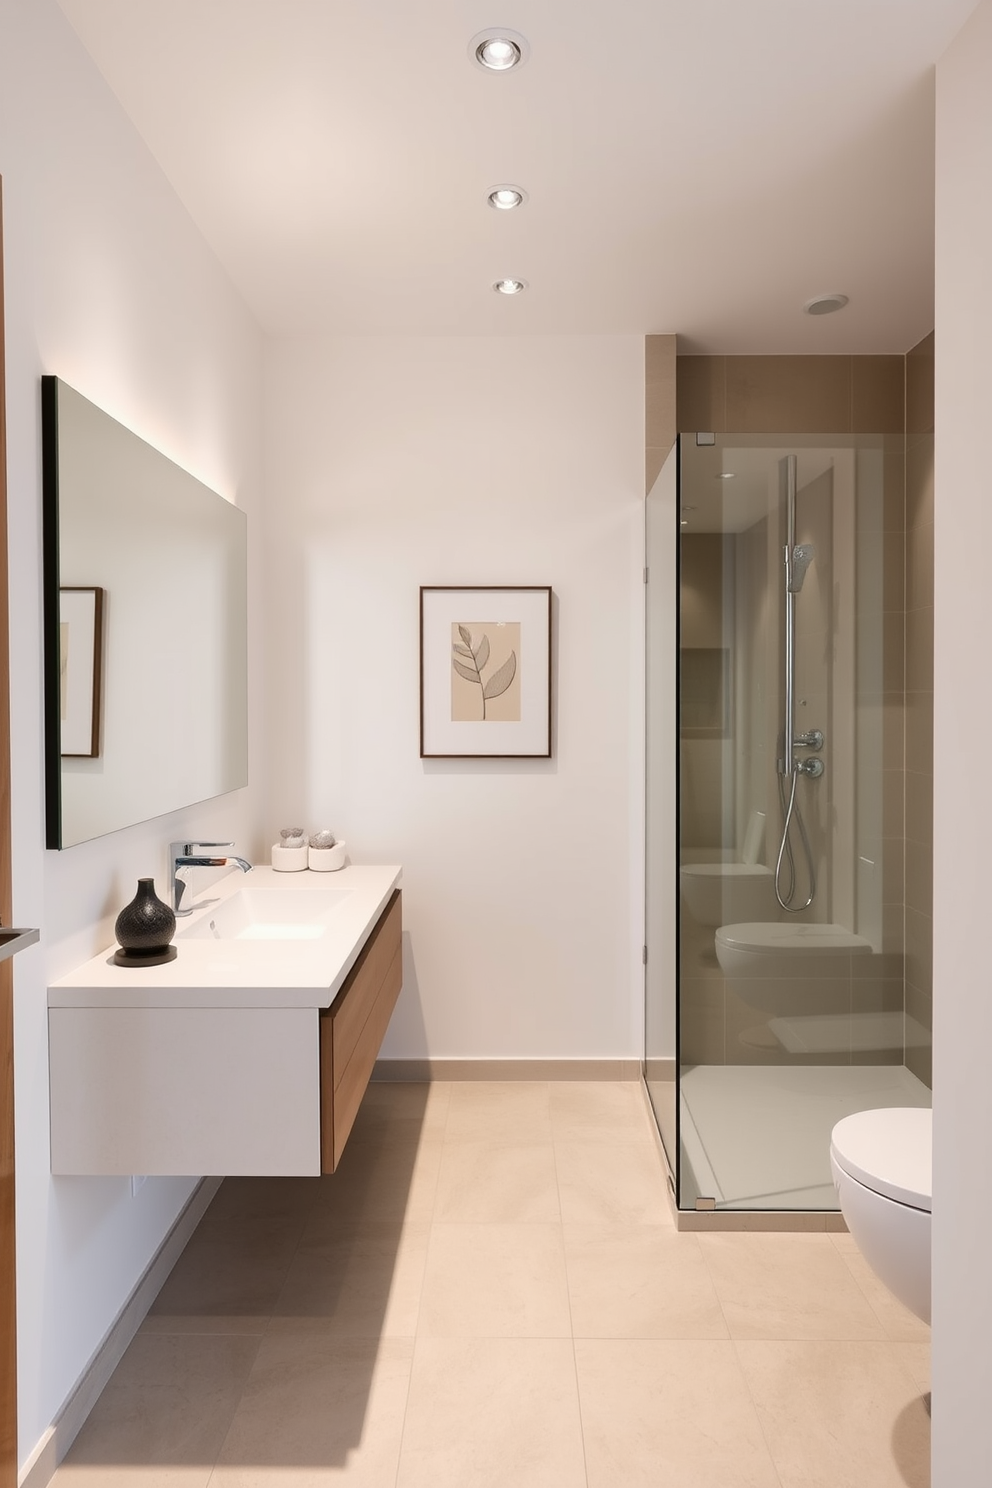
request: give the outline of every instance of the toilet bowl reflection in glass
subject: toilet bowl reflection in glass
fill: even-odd
[[[872,954],[871,942],[837,924],[746,922],[721,926],[715,933],[716,958],[736,993],[746,1004],[768,1014],[799,1016],[850,1012],[855,960]]]

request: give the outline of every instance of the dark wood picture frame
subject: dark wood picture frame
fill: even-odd
[[[536,759],[552,757],[552,590],[550,586],[420,586],[420,756],[429,759]]]

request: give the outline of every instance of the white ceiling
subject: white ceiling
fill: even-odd
[[[530,334],[679,332],[680,349],[729,353],[900,352],[933,326],[933,64],[975,6],[975,0],[168,0],[58,0],[63,10],[262,325],[270,332]],[[525,35],[530,59],[513,74],[486,74],[468,60],[469,38],[495,22]],[[504,181],[524,186],[530,200],[516,212],[494,212],[486,191]],[[847,293],[851,304],[838,315],[815,318],[800,313],[806,299],[832,290]],[[504,275],[524,278],[531,287],[513,300],[492,293],[491,283]]]

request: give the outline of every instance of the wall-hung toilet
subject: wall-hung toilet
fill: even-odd
[[[843,1119],[833,1127],[830,1150],[831,1167],[844,1219],[865,1260],[899,1300],[924,1321],[930,1323],[931,1275],[932,1110],[914,1108],[891,1108],[860,1112]]]
[[[785,1016],[850,1011],[852,960],[872,954],[871,942],[838,924],[749,922],[721,925],[715,933],[715,948],[720,967],[733,983],[735,991],[748,1004],[766,1012]]]

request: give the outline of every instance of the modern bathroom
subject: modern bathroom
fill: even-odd
[[[992,1102],[983,1065],[992,1027],[980,952],[989,809],[981,786],[989,508],[983,442],[992,385],[983,295],[992,213],[973,183],[991,170],[992,0],[921,0],[895,46],[861,10],[818,61],[861,102],[826,111],[821,151],[791,161],[796,196],[781,211],[757,169],[757,207],[736,239],[699,173],[683,208],[662,219],[627,167],[601,177],[638,211],[625,239],[607,211],[538,245],[528,234],[564,202],[538,158],[531,177],[501,153],[502,127],[531,140],[539,87],[559,87],[556,122],[575,131],[570,170],[608,138],[673,135],[702,77],[701,19],[687,7],[620,23],[605,73],[618,105],[592,125],[547,57],[591,44],[526,3],[508,17],[520,75],[484,76],[472,60],[489,13],[428,21],[463,126],[452,199],[483,191],[464,234],[446,202],[448,250],[420,238],[423,180],[373,209],[362,183],[412,160],[384,147],[356,89],[447,136],[450,124],[377,75],[376,46],[417,39],[400,7],[344,32],[364,63],[337,81],[353,118],[349,207],[322,215],[287,142],[321,133],[320,80],[291,94],[295,28],[262,4],[242,32],[225,0],[199,18],[102,0],[16,0],[0,18],[0,69],[9,643],[11,924],[40,932],[0,970],[12,1016],[13,1130],[3,1172],[4,1365],[0,1370],[0,1485],[356,1483],[611,1488],[614,1482],[944,1488],[982,1481],[987,1390],[981,1167]],[[147,746],[118,670],[103,676],[104,739],[151,784],[218,743],[185,688],[201,659],[241,711],[244,784],[186,793],[59,843],[53,779],[106,782],[108,755],[52,764],[52,598],[41,380],[55,377],[244,519],[243,679],[214,667],[218,593],[193,552],[168,567],[169,521],[114,581],[103,634],[126,639],[156,722]],[[331,979],[295,977],[296,1007],[313,1028],[401,889],[397,1001],[376,1027],[372,1075],[315,1158],[317,1046],[282,1062],[275,1041],[230,1039],[227,1013],[251,1011],[229,980],[211,1002],[187,972],[227,956],[211,909],[262,884],[326,896],[381,872]],[[424,594],[497,594],[548,595],[547,630],[520,652],[543,682],[540,743],[497,758],[425,746]],[[931,1113],[937,1202],[930,1270],[929,1192],[887,1190],[899,1211],[926,1212],[926,1299],[859,1240],[842,1192],[871,1176],[836,1130],[865,1112]],[[98,961],[121,1029],[147,1006],[112,975],[116,920],[142,879],[195,901],[172,963],[137,973],[180,988],[175,1011],[225,1013],[210,1040],[134,1042],[74,1033]],[[697,159],[744,177],[808,94],[765,45],[771,26],[796,61],[817,50],[768,4],[758,20],[720,10],[728,33],[710,60],[740,117],[739,157],[700,133]],[[345,873],[275,873],[279,832],[298,827],[348,844]],[[113,625],[139,568],[168,570],[165,616]],[[244,124],[245,157],[211,128],[211,88],[229,69]],[[356,246],[362,211],[408,258]],[[85,586],[120,535],[110,534],[63,584]],[[292,980],[261,944],[253,988]],[[849,210],[837,260],[822,189]],[[634,262],[663,286],[648,308],[636,300]],[[285,74],[262,108],[263,59]],[[330,45],[327,15],[296,16]],[[652,67],[665,75],[650,102],[638,90]]]

